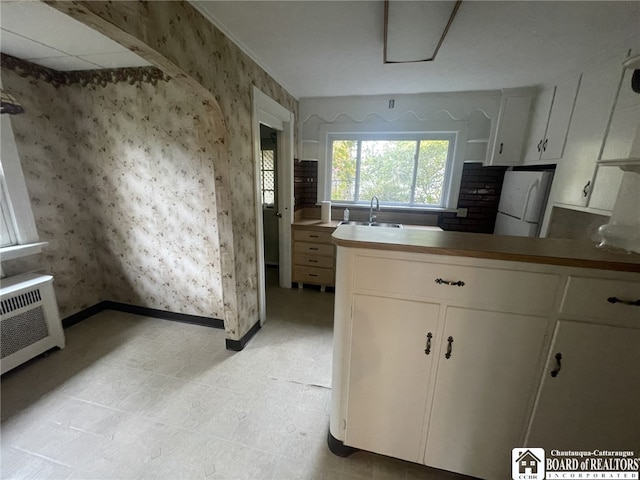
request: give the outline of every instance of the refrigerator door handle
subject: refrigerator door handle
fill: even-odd
[[[528,221],[527,218],[527,214],[530,200],[532,192],[536,189],[537,189],[540,183],[539,179],[537,179],[529,185],[526,196],[525,200],[522,214],[520,218],[524,221]]]

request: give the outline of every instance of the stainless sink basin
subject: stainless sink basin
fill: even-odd
[[[341,221],[338,225],[351,225],[368,226],[373,227],[396,228],[402,228],[402,224],[394,223],[389,223],[373,222],[373,223],[358,221]]]

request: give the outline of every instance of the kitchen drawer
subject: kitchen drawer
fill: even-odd
[[[514,312],[548,314],[552,310],[560,279],[559,275],[551,274],[431,263],[392,259],[358,256],[356,259],[354,285],[355,289],[389,294],[406,295],[453,302],[476,307],[482,306]],[[449,285],[443,282],[464,282],[463,286]]]
[[[312,267],[307,267],[295,265],[293,268],[293,281],[306,283],[310,283],[329,286],[334,286],[334,273],[333,269]]]
[[[320,244],[297,241],[294,244],[294,254],[305,254],[327,256],[334,257],[334,246],[330,244]]]
[[[570,277],[566,289],[561,308],[561,315],[575,317],[579,319],[592,318],[610,320],[636,321],[640,328],[640,306],[628,305],[620,302],[614,303],[608,302],[609,297],[625,301],[640,301],[640,282],[579,277]]]
[[[323,232],[308,230],[304,230],[294,229],[294,241],[299,241],[331,244],[331,238],[332,232]]]
[[[293,262],[295,265],[328,268],[334,268],[334,258],[326,256],[309,255],[299,254],[295,254]]]

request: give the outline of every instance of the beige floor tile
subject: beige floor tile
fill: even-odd
[[[44,358],[40,358],[3,376],[1,385],[2,451],[1,477],[21,479],[133,479],[371,480],[451,480],[463,477],[360,451],[348,458],[337,457],[328,450],[326,440],[329,418],[332,351],[333,294],[312,290],[268,288],[268,321],[242,352],[226,351],[224,330],[106,311],[66,330],[67,347]]]

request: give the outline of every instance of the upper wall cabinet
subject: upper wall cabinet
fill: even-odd
[[[542,90],[538,96],[532,110],[531,120],[528,138],[524,154],[524,164],[554,163],[562,157],[572,115],[579,83],[580,77],[576,76],[554,86]]]
[[[634,68],[626,68],[618,95],[603,149],[601,162],[639,163],[640,159],[640,94],[633,91],[631,85]],[[640,55],[634,57],[636,64],[635,68],[640,68]]]
[[[520,164],[522,160],[522,151],[527,129],[532,99],[532,91],[528,89],[504,90],[497,119],[493,124],[488,149],[488,155],[484,165],[495,166],[507,166]]]
[[[600,154],[620,83],[622,72],[622,56],[616,55],[585,71],[581,79],[562,161],[558,163],[552,189],[552,199],[554,203],[586,207],[592,190],[596,163]]]

